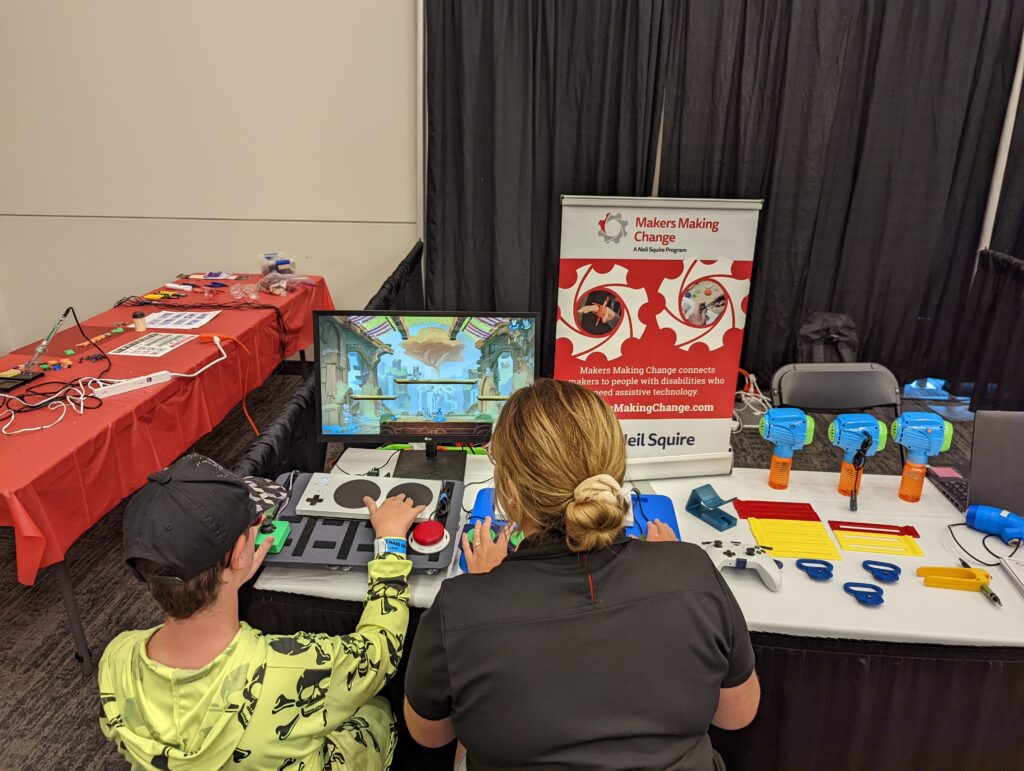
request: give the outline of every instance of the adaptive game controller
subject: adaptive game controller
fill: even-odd
[[[468,537],[470,544],[474,542],[476,526],[479,524],[482,528],[485,521],[484,517],[478,518],[473,514],[463,528],[462,533]],[[508,527],[512,527],[512,523],[502,520],[492,519],[489,535],[492,541],[497,539],[499,532]],[[514,552],[525,537],[521,530],[516,530],[509,536],[508,553]],[[460,553],[459,566],[464,574],[468,571],[465,555],[462,551],[460,538],[459,549]]]
[[[463,483],[451,480],[394,478],[368,478],[333,473],[330,486],[322,478],[329,475],[301,473],[297,475],[283,474],[278,480],[279,484],[291,484],[291,494],[283,504],[274,522],[290,524],[291,532],[276,543],[267,558],[267,565],[305,568],[364,569],[373,557],[376,534],[368,518],[368,510],[362,498],[368,496],[377,500],[379,505],[388,497],[402,493],[411,498],[415,504],[427,506],[408,532],[408,557],[413,564],[413,571],[434,574],[448,571],[455,557],[455,546],[459,533]]]
[[[767,588],[776,592],[781,588],[782,578],[782,562],[771,558],[763,547],[756,544],[744,543],[737,541],[715,541],[701,543],[716,568],[720,571],[724,568],[751,569],[756,571]]]
[[[411,498],[414,504],[426,506],[417,517],[416,522],[428,522],[437,510],[447,505],[446,494],[442,480],[367,477],[321,473],[311,475],[296,500],[296,514],[312,517],[335,517],[348,520],[369,520],[369,511],[364,501],[366,497],[373,499],[379,507],[385,499],[401,494]]]
[[[255,544],[257,548],[269,537],[273,537],[273,543],[269,551],[273,554],[279,553],[285,545],[291,530],[291,524],[288,520],[264,518],[259,530],[256,535]]]
[[[491,527],[489,536],[493,541],[503,529],[511,525],[502,509],[494,503],[494,488],[483,488],[477,494],[471,514],[468,520],[462,528],[462,534],[467,535],[472,545],[475,535],[475,529],[478,524],[482,527],[487,517],[491,517]],[[515,551],[524,538],[522,531],[516,530],[510,536],[507,552],[511,553]],[[459,567],[463,573],[469,572],[462,546],[460,534],[459,543]]]

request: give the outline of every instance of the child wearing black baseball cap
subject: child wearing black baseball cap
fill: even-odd
[[[245,482],[203,456],[190,455],[152,476],[127,507],[124,518],[125,560],[167,614],[164,624],[149,630],[123,632],[109,643],[100,662],[101,729],[135,769],[302,768],[308,771],[331,768],[382,769],[389,767],[397,735],[388,702],[377,694],[397,669],[407,629],[410,561],[405,557],[404,538],[422,507],[399,495],[378,507],[368,501],[379,552],[369,563],[367,601],[355,633],[339,637],[322,634],[265,635],[238,620],[238,589],[255,575],[272,544],[268,538],[257,550],[253,543],[261,516]]]

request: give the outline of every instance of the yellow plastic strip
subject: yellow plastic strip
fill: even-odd
[[[900,555],[922,557],[924,553],[912,536],[854,531],[833,531],[842,549],[852,551],[893,555]]]
[[[770,547],[770,555],[777,558],[812,558],[834,560],[841,560],[841,556],[822,522],[748,518],[747,521],[758,544],[764,547]]]

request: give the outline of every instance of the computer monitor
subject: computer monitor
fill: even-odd
[[[978,410],[975,415],[968,494],[968,505],[978,504],[993,506],[1024,515],[1024,478],[1017,472],[1016,465],[1024,451],[1024,412]]]
[[[532,383],[536,376],[537,350],[537,315],[436,312],[317,311],[315,315],[315,348],[320,440],[353,443],[427,443],[428,453],[437,444],[486,443],[502,406],[514,390]]]

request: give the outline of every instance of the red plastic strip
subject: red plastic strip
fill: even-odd
[[[750,517],[768,519],[804,521],[820,521],[820,517],[808,503],[788,503],[769,501],[742,500],[736,499],[733,503],[736,511],[742,519],[746,519]]]
[[[844,521],[831,521],[830,519],[829,524],[834,531],[855,531],[872,533],[880,533],[898,535],[908,535],[916,539],[921,537],[918,532],[913,526],[901,526],[875,523]]]

